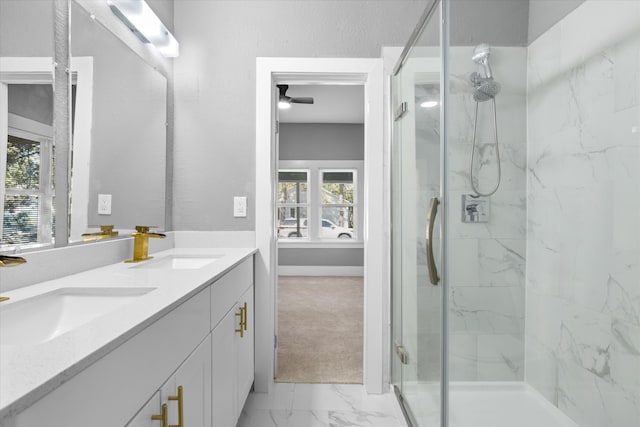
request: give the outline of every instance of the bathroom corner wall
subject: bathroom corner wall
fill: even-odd
[[[640,51],[640,1],[587,1],[528,46],[528,124],[527,183],[528,187],[527,266],[526,381],[583,427],[634,427],[640,418]]]
[[[462,223],[462,194],[475,194],[471,188],[469,167],[471,158],[475,105],[469,79],[470,72],[478,71],[471,58],[474,46],[450,48],[450,83],[448,168],[450,212],[448,219],[451,231],[449,251],[450,315],[450,378],[454,381],[502,381],[524,380],[525,263],[526,195],[526,47],[492,47],[492,67],[495,78],[503,87],[496,98],[502,177],[499,189],[490,199],[490,218],[488,223]],[[475,165],[480,165],[478,172],[479,191],[488,192],[494,187],[497,177],[492,105],[490,101],[480,103],[479,108]]]

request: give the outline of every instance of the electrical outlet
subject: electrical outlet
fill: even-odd
[[[243,196],[236,196],[238,197],[234,197],[234,217],[246,217],[247,215],[246,211],[247,205],[247,197]]]
[[[112,195],[110,194],[99,194],[98,197],[98,214],[101,215],[111,215],[112,207]]]

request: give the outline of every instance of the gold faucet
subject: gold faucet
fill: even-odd
[[[19,265],[23,264],[27,262],[24,258],[16,256],[0,255],[0,267],[10,267]],[[9,297],[0,297],[0,303],[6,301],[10,299]]]
[[[131,234],[134,238],[134,243],[133,258],[125,261],[127,263],[134,263],[154,258],[148,255],[148,238],[165,238],[167,235],[160,233],[149,233],[150,226],[135,226],[136,231]]]
[[[114,226],[112,225],[101,225],[99,232],[84,233],[80,236],[83,237],[83,241],[94,241],[106,239],[118,236],[119,232],[113,230]]]
[[[0,255],[0,267],[8,267],[17,266],[23,264],[27,262],[24,258],[16,256]]]

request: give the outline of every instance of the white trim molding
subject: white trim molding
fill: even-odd
[[[364,266],[309,266],[279,265],[278,272],[279,276],[324,276],[322,277],[331,276],[351,276],[353,277],[364,276]]]
[[[275,230],[275,211],[278,149],[276,129],[276,105],[277,97],[276,84],[364,84],[365,100],[365,140],[363,202],[363,224],[365,293],[364,314],[364,385],[368,393],[381,393],[388,390],[388,355],[389,350],[388,323],[388,279],[385,274],[384,205],[381,192],[384,187],[383,168],[383,59],[367,58],[256,58],[256,213],[256,244],[258,251],[255,264],[256,303],[255,308],[256,330],[255,391],[268,392],[273,384],[275,357],[275,303],[277,274],[278,270]]]

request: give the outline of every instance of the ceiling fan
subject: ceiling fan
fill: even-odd
[[[291,104],[314,104],[314,97],[292,97],[285,95],[290,85],[277,85],[279,92],[279,108],[287,109],[291,107]]]

